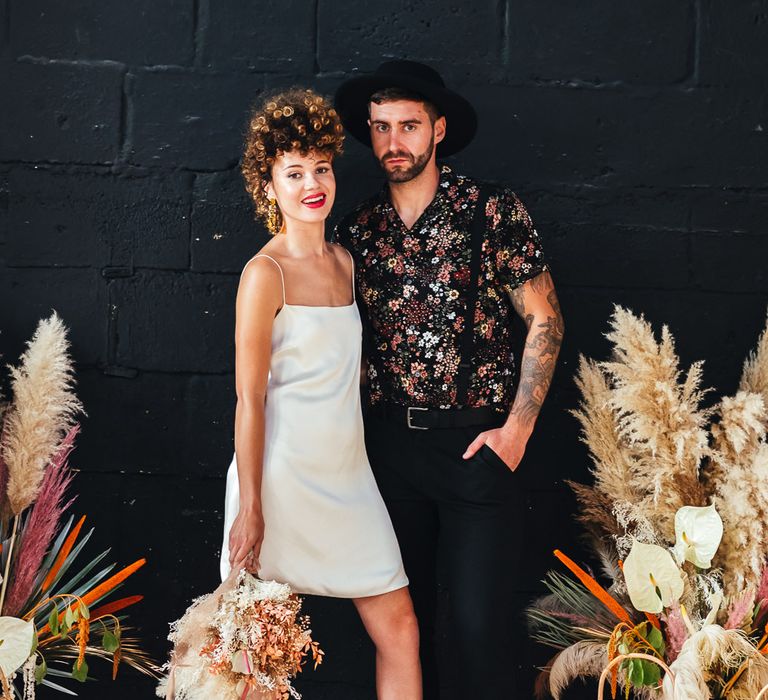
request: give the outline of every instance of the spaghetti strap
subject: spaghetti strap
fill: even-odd
[[[282,295],[283,301],[283,305],[287,304],[286,303],[285,283],[284,276],[282,269],[280,265],[275,259],[270,256],[266,254],[256,254],[251,260],[258,258],[265,258],[269,260],[276,265],[280,273],[281,279]]]
[[[355,266],[354,259],[350,251],[344,248],[350,258],[352,265],[352,283],[353,303],[357,302],[356,301],[356,293],[355,288],[356,290],[355,277]]]

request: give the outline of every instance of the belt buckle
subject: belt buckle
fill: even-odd
[[[428,430],[427,427],[412,425],[412,416],[411,411],[417,410],[418,411],[426,411],[429,409],[422,407],[407,407],[407,411],[406,415],[407,421],[407,426],[409,429]]]

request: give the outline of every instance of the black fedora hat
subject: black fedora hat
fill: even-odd
[[[447,124],[445,138],[437,146],[437,155],[443,157],[451,155],[461,150],[470,143],[477,130],[477,115],[471,104],[463,97],[445,87],[445,83],[437,71],[421,63],[405,60],[392,60],[381,64],[374,73],[358,76],[345,81],[336,92],[334,101],[336,109],[346,129],[353,137],[367,146],[371,147],[368,106],[370,96],[380,90],[388,88],[402,88],[420,95],[427,101],[433,104],[446,119]]]

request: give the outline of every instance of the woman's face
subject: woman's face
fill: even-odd
[[[267,187],[267,192],[270,197],[275,197],[286,223],[292,221],[304,223],[312,223],[324,221],[330,213],[335,197],[335,179],[329,155],[321,152],[313,151],[304,156],[296,152],[285,153],[277,158],[272,168],[272,178]]]

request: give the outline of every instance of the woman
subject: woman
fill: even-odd
[[[239,286],[236,311],[236,379],[235,456],[227,477],[222,578],[234,567],[244,566],[264,578],[286,582],[299,593],[352,598],[377,651],[377,690],[380,700],[418,700],[422,697],[418,649],[418,629],[394,532],[368,464],[364,446],[358,381],[361,356],[361,324],[354,296],[353,265],[347,250],[325,241],[324,225],[336,195],[332,159],[341,153],[343,130],[336,113],[323,98],[308,90],[293,89],[271,97],[251,117],[243,166],[244,177],[258,213],[275,236],[245,267]]]

